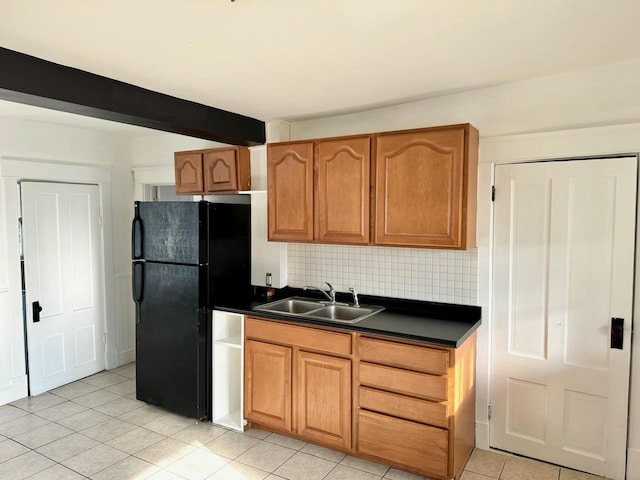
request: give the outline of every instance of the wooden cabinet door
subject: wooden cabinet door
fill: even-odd
[[[235,146],[230,148],[203,150],[204,193],[222,193],[237,192],[243,190],[249,190],[251,186],[250,177],[250,152],[248,148]]]
[[[203,154],[204,176],[204,180],[205,192],[212,193],[238,190],[238,169],[236,152],[235,148],[226,150],[212,151]]]
[[[174,156],[175,178],[176,186],[176,194],[198,194],[203,192],[203,166],[202,155],[198,153],[176,153]]]
[[[351,360],[311,353],[298,350],[296,363],[297,371],[296,387],[297,411],[297,433],[305,438],[323,444],[347,449],[351,448]]]
[[[292,392],[292,348],[248,340],[245,343],[245,417],[249,422],[254,421],[262,425],[285,431],[290,431],[292,427],[292,410],[291,406]]]
[[[368,244],[369,240],[370,184],[370,154],[371,136],[364,136],[356,138],[335,139],[317,142],[316,156],[318,179],[316,194],[315,222],[316,228],[316,239],[323,242]]]
[[[307,242],[313,240],[313,142],[308,142],[267,145],[268,201],[268,239],[274,241],[292,241]]]
[[[461,249],[475,247],[475,218],[477,159],[477,131],[468,125],[378,135],[376,150],[376,216],[375,243],[380,245],[415,246]],[[470,156],[466,149],[471,143],[476,145]]]

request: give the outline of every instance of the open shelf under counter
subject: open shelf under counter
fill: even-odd
[[[242,349],[242,341],[243,343],[242,337],[238,335],[228,337],[215,340],[215,344],[219,345],[223,345],[228,347]]]
[[[247,423],[244,419],[243,386],[244,360],[244,315],[221,311],[213,311],[213,317],[212,392],[212,423],[238,431],[243,431]]]

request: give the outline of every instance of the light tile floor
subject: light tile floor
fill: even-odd
[[[111,371],[101,373],[34,397],[29,397],[0,407],[0,479],[65,480],[85,479],[106,480],[148,479],[153,480],[255,480],[263,479],[316,480],[414,480],[422,478],[384,465],[370,462],[287,437],[255,429],[240,433],[206,423],[198,423],[135,400],[135,365],[131,364]],[[477,449],[473,453],[460,480],[592,480],[600,478],[535,461]]]

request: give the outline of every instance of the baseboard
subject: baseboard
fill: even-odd
[[[136,354],[135,349],[132,349],[121,352],[119,352],[118,357],[118,363],[114,368],[128,364],[134,362],[136,358]]]
[[[627,459],[626,474],[626,478],[630,480],[636,479],[640,479],[640,448],[627,448]]]
[[[28,396],[28,377],[25,375],[11,379],[11,385],[4,387],[0,391],[0,406]]]
[[[489,426],[488,422],[476,421],[476,425],[475,444],[476,447],[481,449],[488,450],[489,448]]]

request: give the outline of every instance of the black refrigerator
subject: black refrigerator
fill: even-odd
[[[136,398],[179,414],[202,420],[211,418],[211,312],[214,306],[232,305],[246,297],[250,290],[250,205],[201,202],[135,202],[135,212],[132,227],[132,277],[133,295],[136,307]]]

